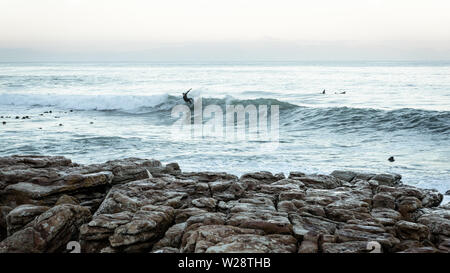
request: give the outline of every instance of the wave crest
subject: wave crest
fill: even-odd
[[[388,111],[368,108],[334,107],[321,107],[317,108],[300,106],[270,98],[260,98],[243,100],[228,96],[223,98],[202,98],[204,106],[214,104],[222,106],[241,104],[245,106],[250,104],[259,105],[279,105],[280,113],[280,125],[290,130],[303,129],[314,129],[327,128],[331,130],[344,132],[381,130],[388,132],[400,130],[413,130],[423,132],[429,132],[447,135],[450,131],[450,111],[436,111],[406,108]],[[147,96],[127,95],[70,95],[38,94],[8,94],[2,93],[0,97],[0,105],[55,107],[64,109],[110,111],[117,111],[124,114],[147,114],[151,115],[159,113],[156,117],[163,123],[173,123],[169,113],[176,104],[185,104],[181,97],[164,94]]]

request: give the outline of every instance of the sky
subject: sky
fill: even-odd
[[[318,0],[312,1],[268,0],[162,0],[158,1],[140,0],[0,0],[0,61],[89,61],[137,61],[248,60],[450,60],[450,2],[446,0]]]

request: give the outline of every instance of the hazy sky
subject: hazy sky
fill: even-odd
[[[231,59],[268,60],[387,59],[450,59],[450,0],[323,0],[305,1],[275,0],[271,1],[261,0],[254,1],[246,0],[162,0],[158,1],[132,0],[0,0],[0,60],[37,60],[41,59],[58,60],[102,60],[226,60]]]

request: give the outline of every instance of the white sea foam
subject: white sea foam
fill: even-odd
[[[0,105],[23,106],[51,106],[64,109],[85,110],[121,110],[130,111],[145,107],[154,107],[167,101],[169,96],[167,94],[143,96],[131,95],[72,95],[50,94],[22,94],[0,94]]]
[[[450,159],[449,135],[450,129],[450,65],[405,64],[311,65],[298,64],[278,65],[269,63],[254,65],[186,65],[62,64],[0,64],[0,116],[5,124],[0,124],[0,155],[29,154],[65,155],[80,163],[94,163],[125,157],[155,158],[167,162],[178,162],[184,170],[219,170],[239,174],[244,172],[265,170],[276,172],[298,171],[328,173],[336,169],[343,169],[372,172],[392,172],[402,174],[405,183],[447,191],[450,187],[449,165]],[[190,88],[189,98],[203,97],[203,104],[280,105],[280,146],[276,152],[268,153],[259,149],[259,142],[229,142],[214,138],[170,140],[170,127],[173,123],[170,113],[172,106],[183,103],[181,93]],[[395,162],[388,162],[389,156],[395,156]],[[68,109],[101,111],[67,111]],[[30,119],[15,118],[29,115]]]

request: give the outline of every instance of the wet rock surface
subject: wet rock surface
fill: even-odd
[[[440,205],[444,196],[435,190],[418,188],[402,184],[400,174],[361,173],[353,171],[334,171],[329,175],[304,173],[295,170],[287,176],[263,171],[245,174],[240,177],[222,172],[183,172],[175,162],[163,166],[159,161],[129,158],[90,165],[79,165],[64,157],[34,156],[12,156],[0,158],[0,252],[64,252],[69,241],[80,241],[82,252],[99,252],[104,253],[127,252],[182,253],[192,252],[205,253],[230,253],[235,252],[272,253],[361,253],[373,251],[387,252],[422,253],[450,252],[450,205]]]

